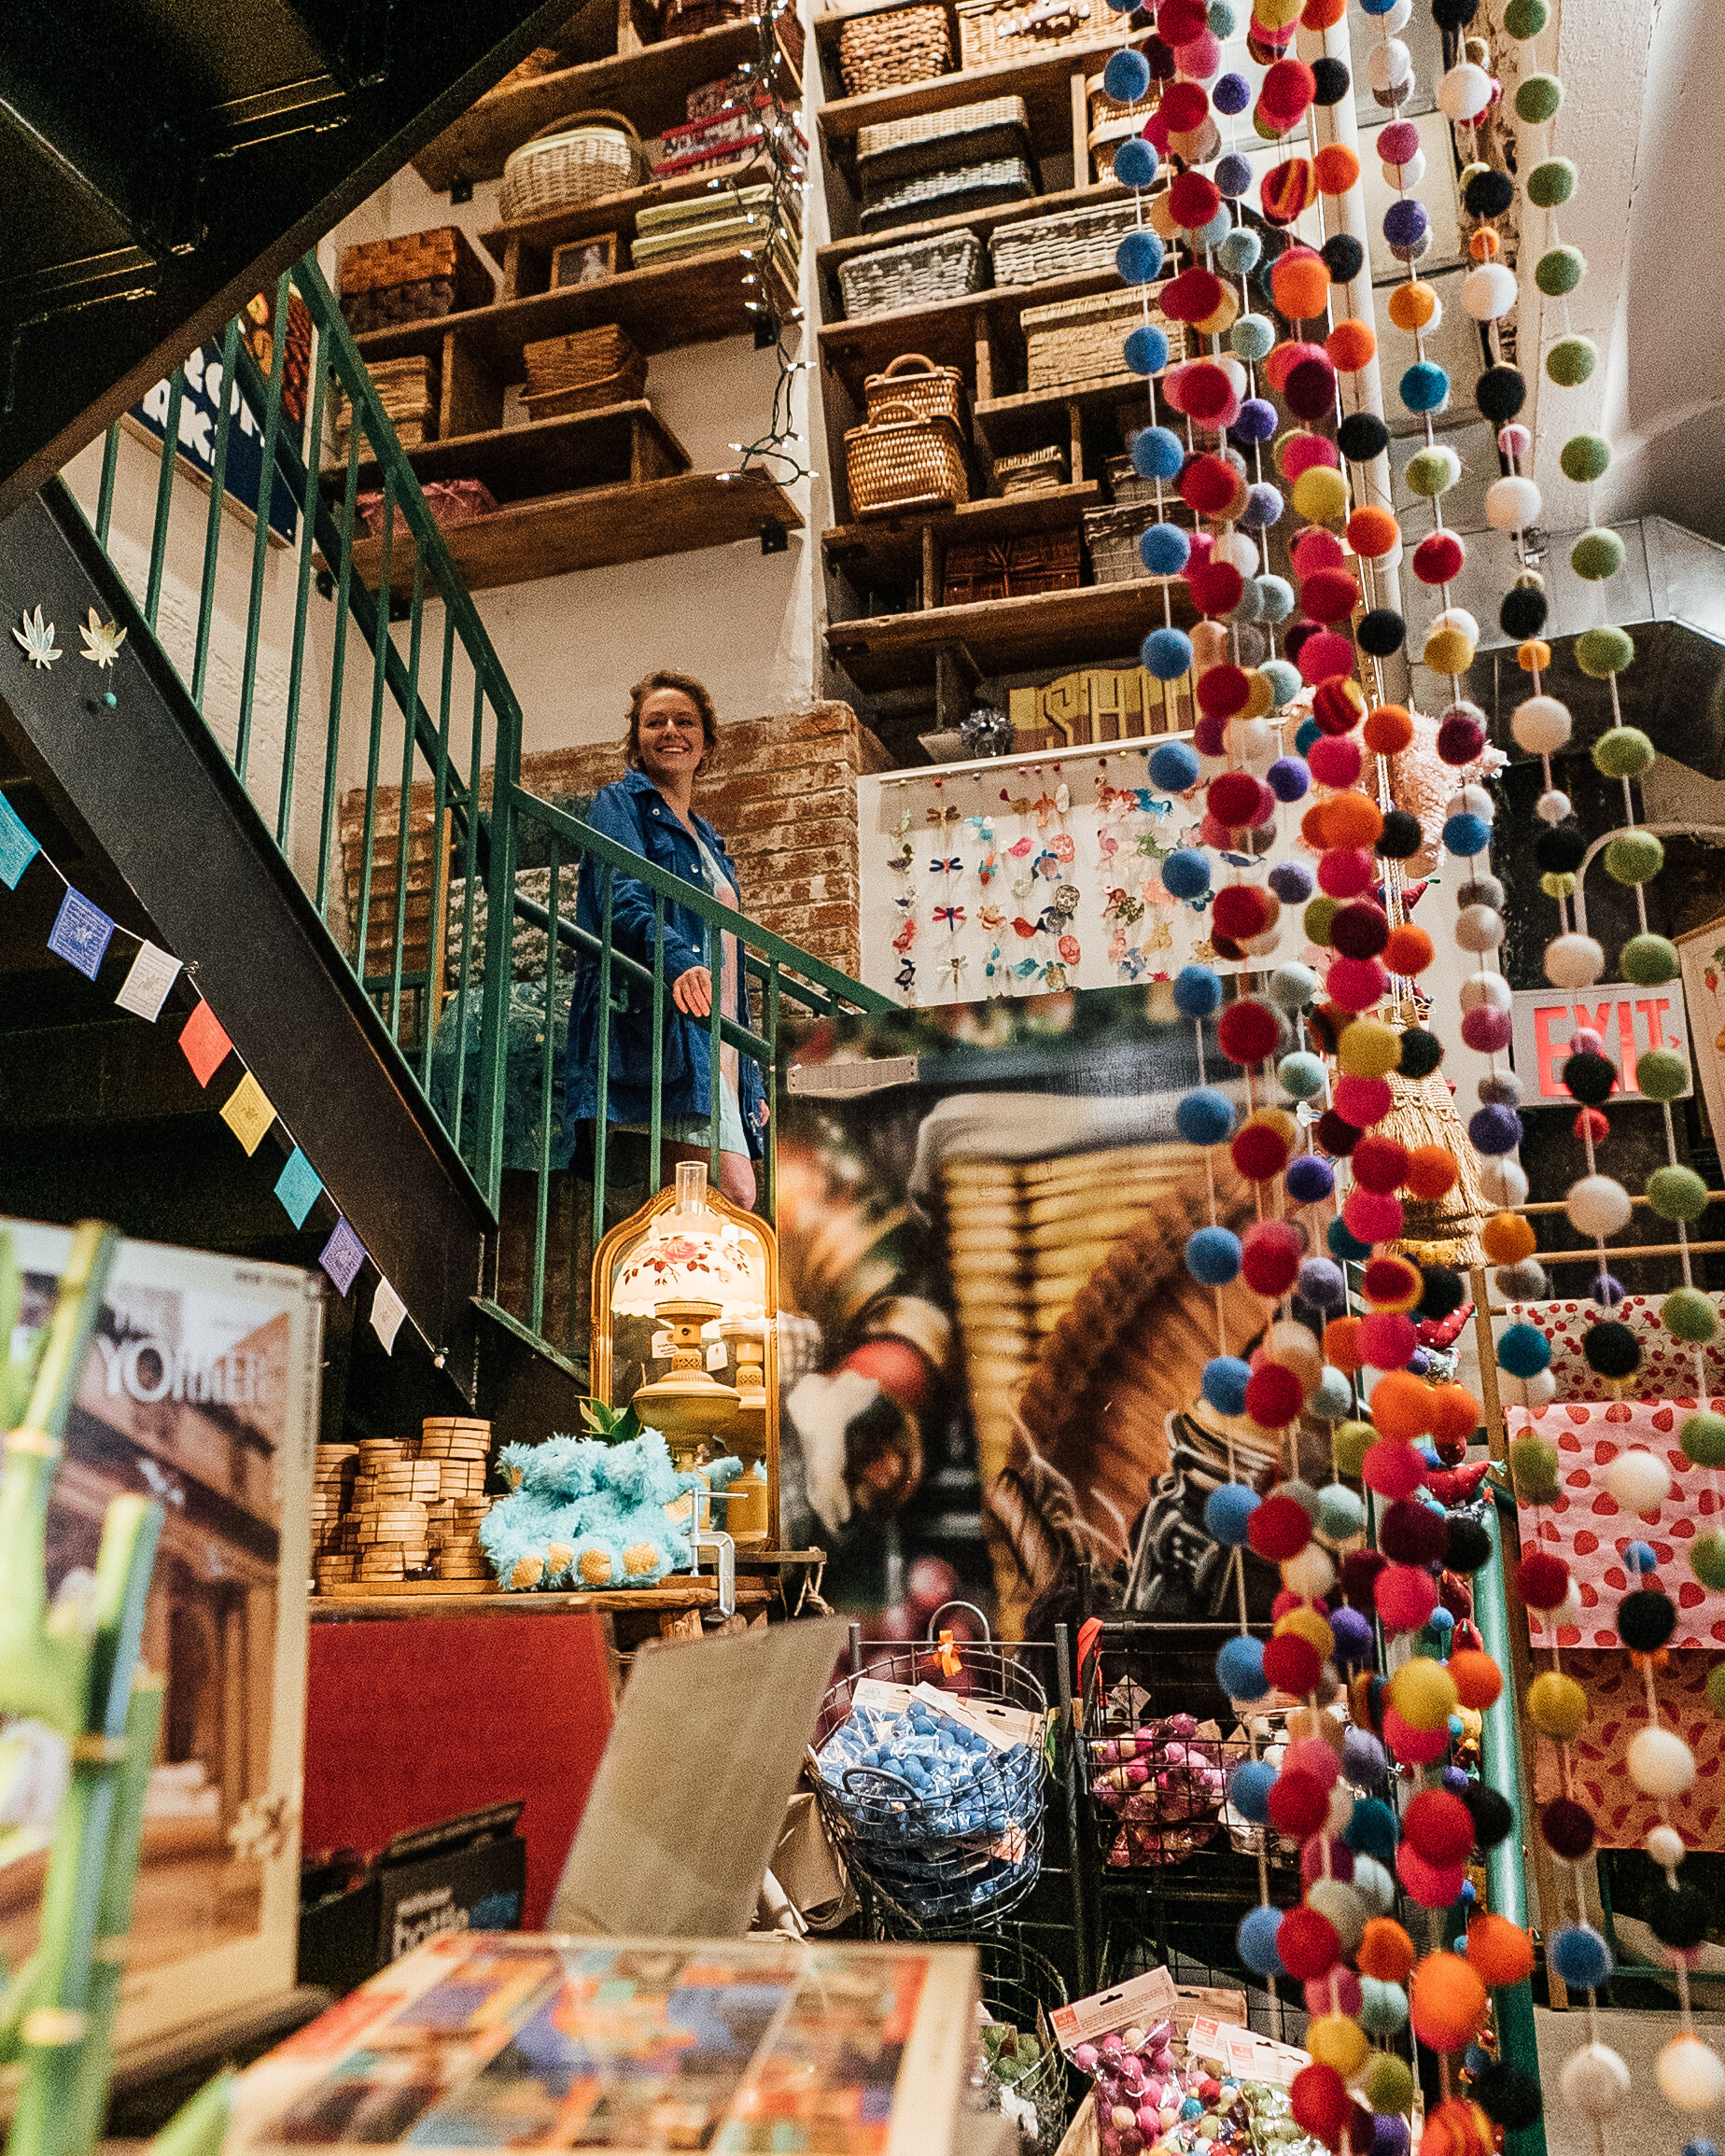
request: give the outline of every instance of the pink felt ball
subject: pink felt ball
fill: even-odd
[[[1260,1295],[1277,1300],[1292,1288],[1307,1248],[1303,1236],[1291,1223],[1271,1221],[1255,1222],[1241,1237],[1241,1271],[1248,1285]]]
[[[1462,1041],[1469,1048],[1485,1054],[1507,1048],[1513,1034],[1513,1015],[1481,1006],[1465,1013],[1461,1018],[1460,1030]]]
[[[1406,1313],[1397,1311],[1377,1311],[1365,1316],[1360,1322],[1359,1349],[1365,1363],[1372,1368],[1381,1371],[1405,1369],[1411,1358],[1417,1340],[1413,1321]]]
[[[1395,120],[1380,129],[1375,145],[1380,159],[1385,163],[1399,165],[1409,162],[1422,147],[1418,125],[1413,120]]]
[[[1504,455],[1516,458],[1524,457],[1534,445],[1530,428],[1518,422],[1511,422],[1500,428],[1497,438],[1497,446]]]
[[[1324,786],[1339,791],[1352,787],[1358,778],[1362,764],[1362,751],[1358,742],[1344,735],[1326,735],[1311,744],[1307,759],[1313,779]]]
[[[1346,558],[1345,551],[1336,535],[1319,526],[1311,526],[1297,532],[1288,542],[1288,551],[1297,576],[1303,580],[1325,571],[1341,569]],[[1325,618],[1314,609],[1311,609],[1315,620]],[[1358,603],[1356,585],[1354,598],[1350,604]],[[1313,352],[1322,348],[1310,347]]]
[[[1214,818],[1206,814],[1201,820],[1199,830],[1200,844],[1212,850],[1230,849],[1233,845],[1233,833],[1218,823]]]
[[[1392,1111],[1394,1097],[1388,1079],[1349,1074],[1337,1079],[1332,1089],[1332,1105],[1341,1119],[1357,1129],[1367,1129],[1384,1120]]]
[[[1193,748],[1199,756],[1219,756],[1225,753],[1227,720],[1219,714],[1200,714],[1193,732]],[[1221,842],[1205,842],[1226,844],[1225,827],[1216,823],[1215,828],[1225,835]]]
[[[1379,873],[1370,854],[1365,848],[1330,848],[1320,857],[1316,878],[1321,890],[1329,896],[1340,899],[1356,897],[1375,884]]]
[[[1285,436],[1277,450],[1277,462],[1289,485],[1305,471],[1319,466],[1339,468],[1339,456],[1334,441],[1307,431]]]
[[[1296,1741],[1288,1746],[1283,1762],[1284,1771],[1308,1773],[1326,1786],[1332,1786],[1340,1775],[1340,1757],[1325,1740],[1315,1736]]]
[[[1279,1590],[1272,1601],[1270,1612],[1272,1622],[1279,1620],[1296,1609],[1309,1607],[1309,1598],[1296,1593],[1289,1589],[1283,1589]]]
[[[1326,977],[1326,989],[1330,1000],[1342,1009],[1353,1013],[1368,1011],[1382,998],[1387,987],[1387,974],[1376,958],[1355,959],[1339,957],[1331,962]]]
[[[1304,2001],[1307,2012],[1314,2018],[1336,2012],[1355,2020],[1361,2010],[1362,1997],[1360,1978],[1352,1969],[1338,1967],[1320,1979],[1309,1981],[1304,1987]]]
[[[1478,718],[1466,710],[1453,709],[1441,720],[1436,745],[1440,761],[1454,768],[1460,768],[1477,760],[1486,745],[1486,734]]]
[[[1343,1203],[1342,1217],[1345,1227],[1362,1242],[1375,1244],[1395,1240],[1400,1236],[1404,1222],[1402,1203],[1392,1194],[1375,1191],[1357,1185],[1350,1190]],[[1386,1366],[1373,1362],[1376,1368]]]
[[[1466,1866],[1441,1867],[1431,1864],[1405,1841],[1396,1851],[1396,1872],[1409,1895],[1423,1908],[1438,1910],[1449,1908],[1459,1897],[1466,1877]]]
[[[1302,680],[1312,686],[1336,677],[1352,673],[1355,655],[1352,638],[1334,630],[1319,629],[1301,644],[1297,663]]]
[[[1338,1839],[1316,1835],[1306,1842],[1301,1853],[1301,1883],[1308,1887],[1318,1879],[1326,1877],[1343,1883],[1351,1883],[1353,1875],[1353,1854],[1347,1844]]]
[[[1386,1627],[1395,1631],[1415,1631],[1423,1627],[1438,1604],[1438,1588],[1433,1576],[1421,1567],[1389,1563],[1378,1576],[1373,1589],[1374,1605]]]
[[[1589,1053],[1597,1055],[1603,1053],[1604,1043],[1603,1036],[1592,1027],[1577,1027],[1572,1031],[1569,1043],[1570,1052],[1576,1054]]]
[[[1409,1498],[1420,1488],[1425,1475],[1425,1463],[1412,1446],[1396,1440],[1380,1439],[1366,1450],[1361,1475],[1369,1490],[1393,1501]]]
[[[1447,528],[1431,534],[1415,547],[1412,556],[1412,566],[1415,576],[1428,586],[1439,586],[1452,581],[1458,576],[1465,563],[1465,550],[1458,537]]]
[[[1429,1765],[1443,1755],[1450,1745],[1451,1738],[1447,1727],[1429,1731],[1415,1730],[1390,1706],[1383,1711],[1383,1737],[1397,1760],[1411,1765]]]

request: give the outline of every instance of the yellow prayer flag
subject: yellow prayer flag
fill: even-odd
[[[248,1071],[219,1112],[248,1155],[254,1154],[274,1120],[275,1110],[255,1077]]]

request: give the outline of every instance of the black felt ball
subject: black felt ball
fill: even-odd
[[[1313,103],[1320,107],[1329,107],[1339,104],[1348,93],[1352,82],[1345,63],[1335,57],[1321,57],[1311,63],[1313,81]],[[1352,278],[1344,278],[1338,281],[1348,282]]]
[[[1355,631],[1357,645],[1368,655],[1382,658],[1388,657],[1402,649],[1406,639],[1406,627],[1403,616],[1393,609],[1379,608],[1368,610],[1360,621]]]
[[[1701,1944],[1707,1935],[1708,1900],[1702,1891],[1693,1885],[1680,1883],[1674,1888],[1667,1884],[1656,1887],[1648,1898],[1648,1920],[1661,1944],[1676,1950],[1688,1951]]]
[[[1335,284],[1343,285],[1351,283],[1359,276],[1365,261],[1364,248],[1360,241],[1349,233],[1338,232],[1327,239],[1319,251]],[[1320,70],[1333,68],[1339,72],[1342,86],[1341,94],[1346,95],[1347,82],[1346,69],[1340,62],[1322,59],[1312,63],[1313,79],[1322,80]],[[1314,102],[1325,104],[1339,101],[1318,96]]]
[[[1479,378],[1476,389],[1477,405],[1483,416],[1497,426],[1516,417],[1526,400],[1526,383],[1520,371],[1514,367],[1499,364],[1486,369]]]
[[[1578,870],[1585,857],[1589,843],[1587,835],[1573,825],[1561,824],[1542,829],[1535,839],[1533,850],[1536,864],[1543,872],[1564,873]]]
[[[1387,448],[1389,438],[1388,429],[1382,419],[1372,413],[1361,412],[1348,415],[1338,427],[1336,437],[1339,451],[1345,460],[1355,464],[1370,462]],[[1326,243],[1326,248],[1336,245],[1336,240]],[[1332,265],[1332,279],[1337,275]]]
[[[1677,1612],[1670,1597],[1656,1589],[1643,1588],[1625,1594],[1618,1605],[1617,1629],[1624,1645],[1634,1653],[1653,1654],[1665,1645],[1676,1629]]]
[[[1615,1066],[1603,1055],[1588,1051],[1568,1056],[1561,1067],[1561,1077],[1572,1098],[1587,1106],[1601,1106],[1609,1097],[1618,1077]]]
[[[1503,215],[1514,202],[1514,184],[1506,173],[1489,168],[1470,175],[1463,193],[1464,205],[1471,217],[1489,219]]]
[[[1538,2080],[1529,2072],[1494,2061],[1473,2078],[1469,2093],[1493,2122],[1508,2131],[1522,2131],[1536,2124],[1542,2116],[1542,2099]]]
[[[1606,1321],[1586,1328],[1582,1343],[1584,1357],[1592,1369],[1598,1375],[1610,1379],[1629,1378],[1639,1368],[1642,1358],[1641,1344],[1635,1333],[1628,1325],[1617,1321]]]
[[[1398,1069],[1402,1078],[1418,1080],[1431,1074],[1442,1062],[1445,1044],[1435,1035],[1423,1028],[1408,1028],[1400,1034],[1401,1055]]]
[[[1548,606],[1544,592],[1536,589],[1517,587],[1507,592],[1500,605],[1500,625],[1505,635],[1520,641],[1538,635],[1548,619]]]
[[[1382,829],[1375,844],[1375,851],[1384,859],[1401,861],[1409,860],[1419,851],[1423,843],[1423,834],[1418,819],[1408,810],[1393,809],[1384,815]]]
[[[1422,1320],[1440,1321],[1460,1309],[1466,1296],[1466,1285],[1460,1273],[1452,1267],[1440,1266],[1422,1267],[1423,1292],[1415,1313]]]
[[[1468,1575],[1478,1571],[1488,1561],[1492,1553],[1491,1538],[1481,1523],[1465,1513],[1450,1518],[1445,1559],[1446,1570]]]

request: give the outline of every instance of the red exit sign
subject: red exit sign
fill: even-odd
[[[1689,1031],[1680,982],[1674,982],[1662,988],[1647,989],[1607,984],[1576,993],[1549,988],[1513,993],[1513,1062],[1527,1092],[1523,1105],[1570,1103],[1560,1074],[1577,1028],[1589,1028],[1600,1036],[1603,1053],[1619,1068],[1619,1097],[1640,1098],[1634,1084],[1634,1066],[1639,1056],[1655,1048],[1671,1048],[1688,1055]]]

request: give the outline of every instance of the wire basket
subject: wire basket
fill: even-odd
[[[1058,1968],[1009,1927],[1004,1933],[977,1940],[982,2004],[987,2017],[981,2043],[984,2079],[992,2108],[999,2108],[1018,2124],[1020,2150],[1046,2156],[1058,2147],[1071,2107],[1069,2072],[1049,2019],[1055,2009],[1068,2002],[1068,1989]],[[1017,2043],[989,2034],[989,2025],[1017,2033]]]
[[[851,1869],[873,1887],[890,1925],[924,1936],[992,1923],[1026,1898],[1039,1877],[1043,1842],[1046,1697],[1037,1681],[1009,1649],[986,1635],[981,1642],[935,1643],[936,1611],[924,1644],[875,1649],[867,1671],[845,1675],[827,1693],[816,1729],[814,1783],[825,1817]],[[1030,1717],[1000,1734],[1022,1737],[1006,1747],[979,1732],[991,1709]],[[951,1699],[950,1713],[928,1699],[930,1687]]]

